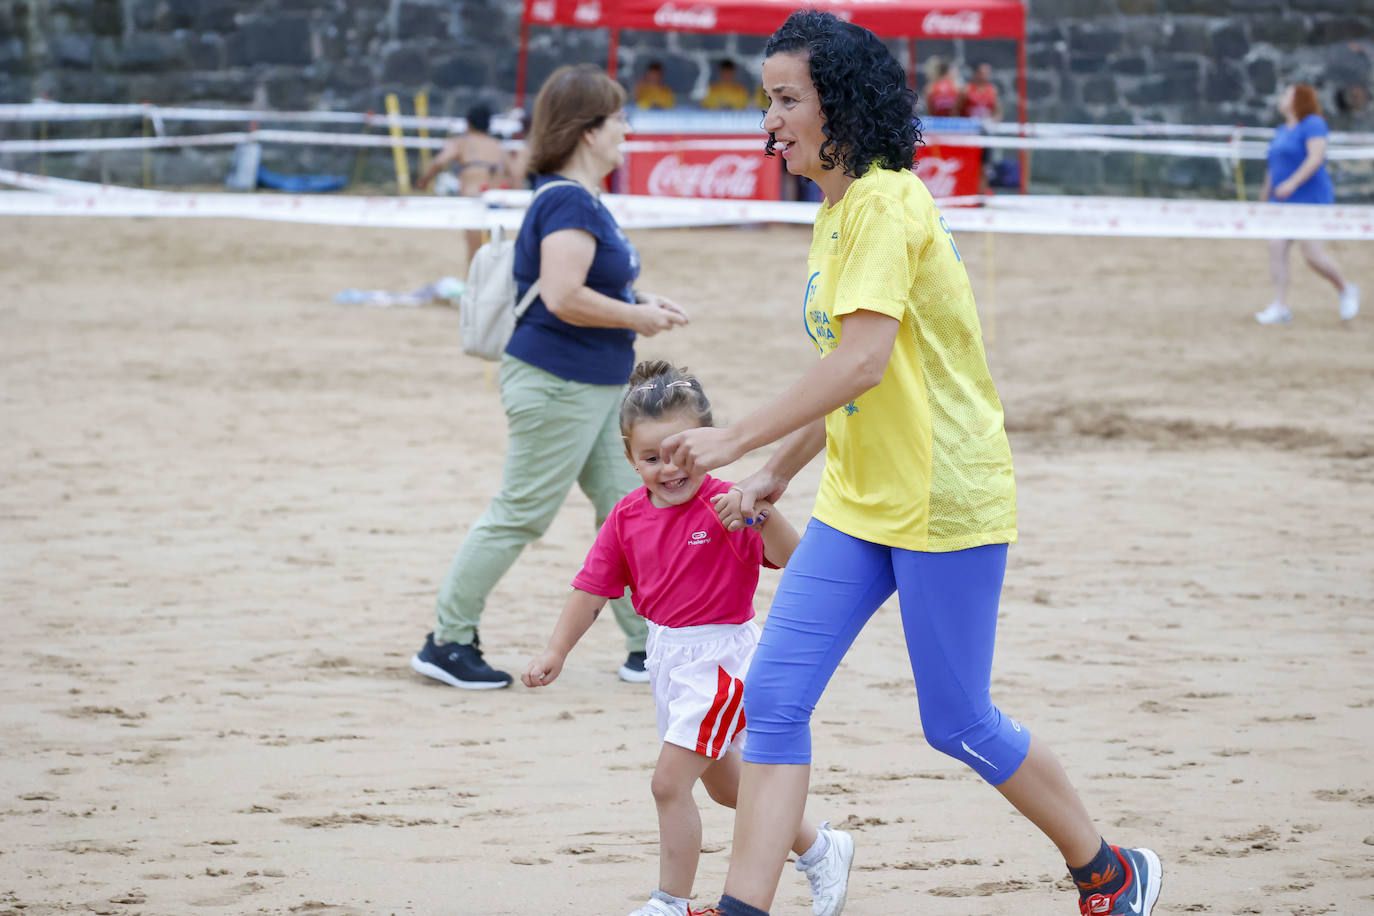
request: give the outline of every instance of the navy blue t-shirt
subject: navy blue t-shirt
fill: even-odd
[[[634,303],[634,284],[640,269],[639,255],[607,209],[586,189],[573,184],[550,189],[539,195],[525,215],[516,241],[514,271],[518,292],[522,297],[539,276],[541,241],[551,233],[567,229],[585,230],[596,238],[596,250],[584,285],[613,298]],[[633,366],[635,333],[627,329],[573,326],[555,316],[537,296],[517,325],[505,352],[564,379],[588,384],[621,385],[627,382]],[[553,180],[561,180],[559,175],[541,176],[537,186]]]

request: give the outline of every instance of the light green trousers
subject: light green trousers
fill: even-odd
[[[626,457],[617,419],[625,388],[567,381],[506,354],[501,361],[499,379],[501,395],[508,422],[509,440],[500,492],[473,525],[453,559],[438,594],[435,643],[472,643],[488,594],[515,561],[524,547],[544,534],[576,482],[594,505],[597,529],[624,495],[641,484]],[[628,597],[610,601],[616,620],[625,633],[628,651],[644,651],[647,632],[646,622],[635,613]],[[557,609],[550,609],[549,621],[556,619]]]

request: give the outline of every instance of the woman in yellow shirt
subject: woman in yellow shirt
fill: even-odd
[[[845,652],[877,608],[896,590],[927,742],[971,767],[1057,844],[1080,891],[1080,913],[1148,915],[1159,893],[1161,867],[1153,851],[1107,845],[1050,749],[992,703],[989,688],[998,605],[1009,542],[1016,538],[1014,478],[999,400],[988,370],[971,289],[954,239],[925,187],[910,169],[920,134],[904,72],[876,35],[824,13],[799,10],[768,40],[763,67],[769,154],[781,155],[789,172],[813,180],[826,194],[814,227],[803,308],[806,328],[822,358],[797,383],[733,427],[689,430],[664,442],[663,457],[688,471],[720,467],[765,444],[784,440],[770,461],[717,502],[728,525],[750,524],[756,499],[777,500],[797,472],[824,448],[827,460],[812,520],[784,573],[744,689],[749,729],[729,874],[718,912],[730,916],[765,915],[803,809],[809,780],[811,713]],[[849,887],[843,874],[828,893],[842,906]]]

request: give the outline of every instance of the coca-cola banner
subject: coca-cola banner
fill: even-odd
[[[937,198],[943,198],[979,194],[978,172],[981,167],[981,147],[928,145],[918,149],[916,172],[932,195]]]
[[[570,26],[592,28],[615,25],[610,16],[615,0],[526,0],[525,9],[525,21],[536,24]]]
[[[526,0],[525,21],[537,24],[587,27],[605,26],[637,30],[758,34],[770,34],[800,3],[796,0]],[[1024,8],[1020,0],[849,0],[828,0],[814,5],[887,37],[946,38],[1021,38],[1024,30]]]
[[[679,197],[776,200],[780,197],[780,168],[778,159],[764,157],[761,143],[758,151],[718,150],[694,148],[672,148],[672,141],[713,139],[702,134],[688,137],[654,137],[653,151],[627,152],[623,169],[624,191],[633,194]],[[714,139],[738,140],[737,136]]]

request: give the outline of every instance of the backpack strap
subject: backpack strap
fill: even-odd
[[[538,295],[540,283],[537,277],[525,294],[515,305],[514,312],[517,322],[532,304],[534,300]],[[561,179],[545,183],[535,190],[530,200],[529,210],[533,208],[534,202],[541,193],[553,187],[573,185],[581,186],[579,182],[567,179]]]

